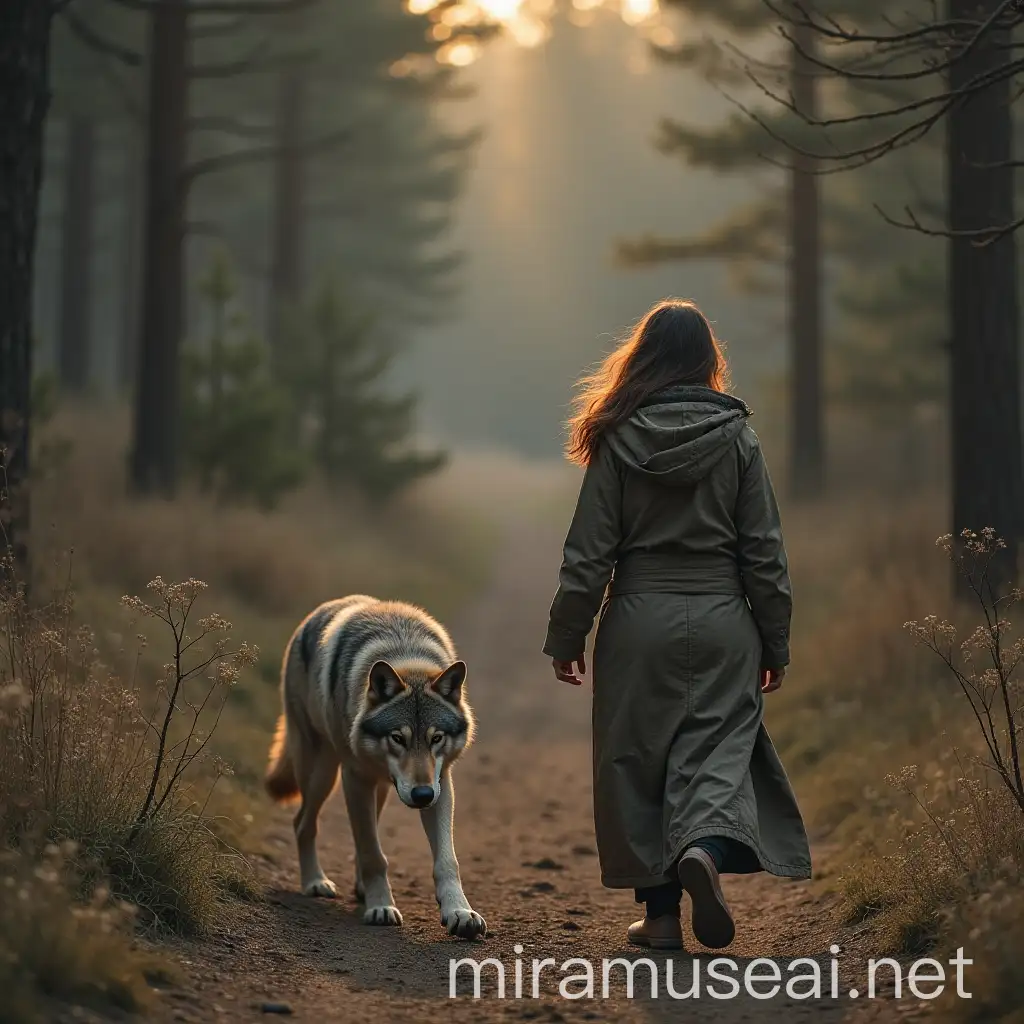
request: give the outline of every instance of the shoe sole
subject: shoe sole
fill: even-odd
[[[628,936],[627,940],[629,944],[639,947],[660,950],[675,950],[684,949],[683,944],[680,940],[642,937],[634,936]]]
[[[682,889],[689,894],[692,906],[692,924],[694,935],[701,944],[712,949],[724,948],[732,942],[735,936],[735,926],[714,872],[699,854],[687,854],[679,861],[678,874]]]

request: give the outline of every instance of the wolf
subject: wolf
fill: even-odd
[[[465,695],[467,670],[446,630],[424,610],[413,605],[357,594],[321,604],[300,623],[289,641],[283,659],[281,686],[283,708],[271,748],[265,783],[268,794],[280,804],[302,800],[294,821],[303,894],[334,899],[339,891],[320,866],[316,846],[319,812],[338,782],[339,770],[356,852],[355,896],[365,902],[364,924],[402,925],[402,915],[396,907],[378,834],[378,820],[393,786],[403,804],[419,810],[433,858],[433,874],[441,921],[450,934],[464,938],[484,937],[487,925],[465,897],[454,847],[454,790],[451,767],[473,739],[474,719]]]

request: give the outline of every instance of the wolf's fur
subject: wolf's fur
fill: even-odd
[[[471,909],[463,891],[453,843],[454,790],[450,767],[472,740],[473,716],[463,692],[466,670],[444,628],[420,608],[398,602],[384,602],[361,594],[322,604],[301,622],[291,637],[284,656],[281,685],[283,709],[270,750],[270,761],[265,782],[268,793],[279,802],[302,798],[294,822],[304,895],[337,897],[337,889],[321,870],[315,846],[319,811],[337,783],[339,768],[356,849],[356,893],[365,900],[364,922],[371,924],[402,924],[387,876],[387,862],[379,843],[377,824],[392,785],[405,805],[418,808],[433,853],[436,894],[442,922],[452,934],[469,937],[486,934],[485,921]]]

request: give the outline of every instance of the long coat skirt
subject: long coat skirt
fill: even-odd
[[[688,389],[644,410],[599,447],[586,472],[575,515],[566,540],[558,592],[553,603],[545,652],[561,660],[576,660],[601,608],[594,651],[593,737],[594,813],[603,884],[613,888],[643,888],[671,880],[681,853],[698,838],[715,835],[739,839],[742,852],[724,871],[762,870],[795,878],[810,877],[810,857],[805,830],[791,786],[764,724],[759,671],[787,664],[791,597],[778,510],[757,439],[745,421],[750,412],[738,400],[703,389]]]

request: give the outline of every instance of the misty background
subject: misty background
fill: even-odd
[[[451,322],[418,335],[407,370],[423,386],[425,423],[446,438],[462,443],[507,446],[536,456],[557,454],[574,380],[609,349],[652,303],[667,295],[695,299],[728,342],[736,389],[751,392],[766,369],[779,369],[784,350],[780,309],[769,320],[730,290],[724,268],[709,263],[629,270],[616,263],[614,242],[653,229],[684,235],[698,234],[753,191],[754,184],[687,167],[658,153],[652,144],[658,119],[666,114],[709,127],[732,110],[731,103],[697,74],[662,65],[649,53],[649,42],[610,11],[600,11],[586,27],[555,18],[552,37],[543,47],[521,48],[511,37],[494,41],[467,74],[477,94],[444,110],[461,126],[482,124],[484,134],[455,217],[454,238],[467,257],[456,315]]]
[[[669,295],[697,300],[727,342],[736,389],[753,399],[765,373],[782,369],[785,326],[777,295],[759,303],[730,289],[726,268],[713,261],[631,269],[616,259],[615,244],[626,237],[657,230],[684,236],[698,234],[755,193],[764,178],[780,174],[766,164],[759,174],[726,176],[665,157],[654,148],[657,120],[666,115],[708,129],[735,109],[722,92],[696,72],[666,65],[652,53],[649,36],[608,8],[580,11],[571,8],[557,12],[545,26],[550,35],[537,45],[521,45],[511,33],[487,40],[472,65],[458,70],[459,96],[434,103],[432,115],[446,132],[481,134],[469,152],[463,186],[452,204],[450,228],[436,245],[462,257],[453,275],[454,299],[432,325],[405,321],[400,328],[402,350],[389,372],[395,386],[418,389],[421,430],[448,446],[503,448],[531,456],[557,456],[573,384],[656,300]],[[117,123],[100,127],[93,274],[91,388],[109,396],[118,392],[116,346],[108,343],[122,330],[124,277],[122,246],[124,137]],[[57,369],[61,219],[66,127],[58,118],[49,128],[35,303],[40,371]],[[265,226],[249,204],[231,247],[243,273],[248,314],[267,330],[268,288],[246,261],[247,245],[266,246]],[[101,57],[69,40],[82,74],[119,120],[122,102]],[[210,240],[199,238],[190,245],[189,276],[194,282],[204,270]],[[705,37],[711,30],[686,14],[671,12],[674,31]],[[193,332],[202,331],[194,293],[188,301]],[[328,265],[330,252],[311,259],[311,276]],[[344,239],[349,227],[343,222],[323,229]],[[243,182],[254,193],[257,165]],[[57,108],[67,101],[57,77]],[[230,184],[217,193],[218,214]],[[387,304],[387,284],[373,300]],[[69,91],[82,79],[68,76]]]

